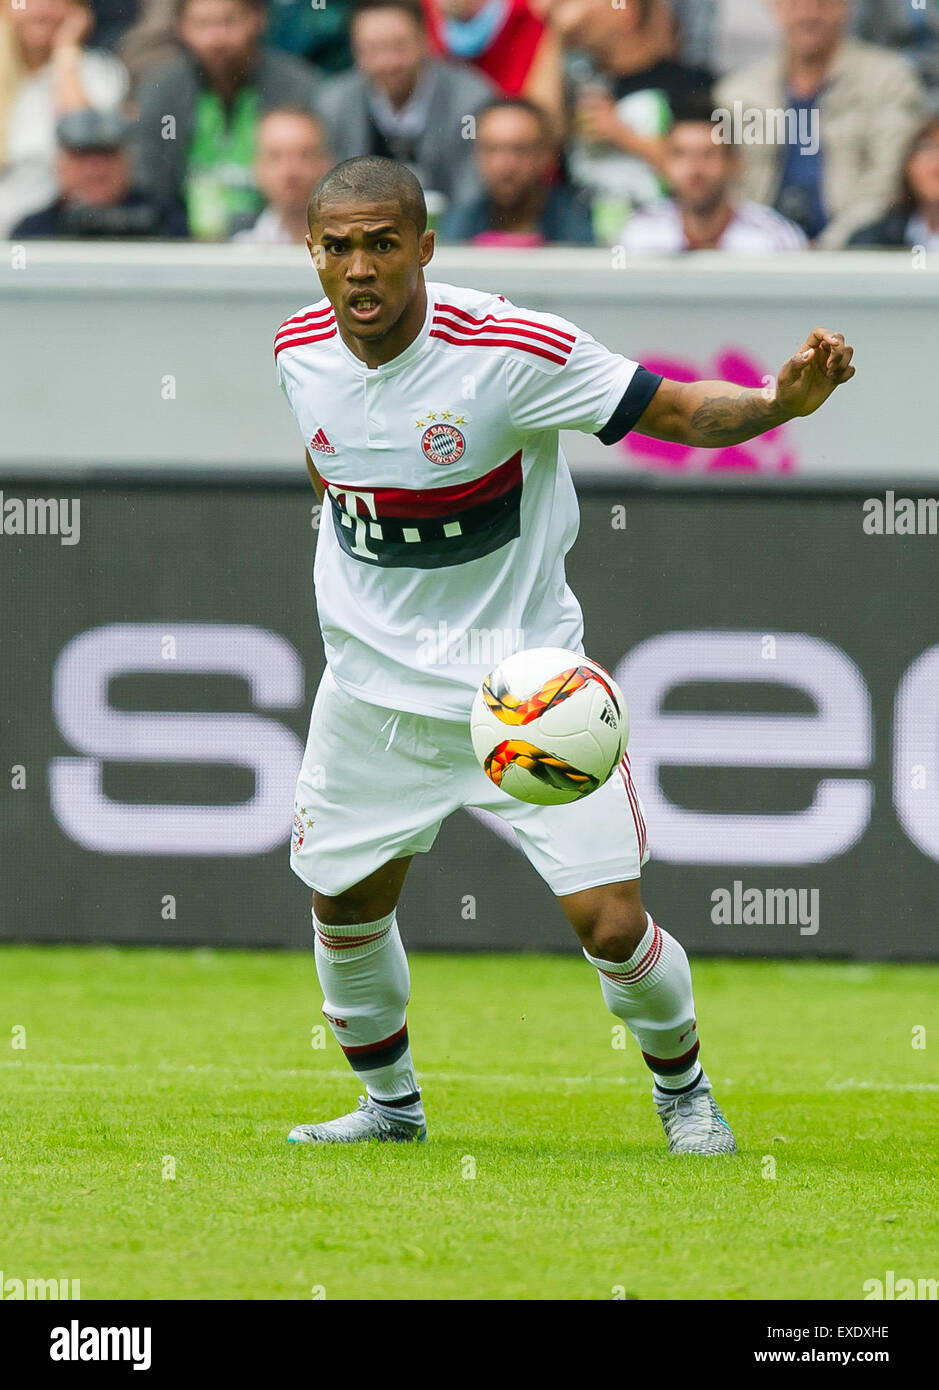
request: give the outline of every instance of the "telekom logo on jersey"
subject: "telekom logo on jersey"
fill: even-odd
[[[342,522],[354,527],[354,536],[349,548],[353,553],[376,559],[375,553],[366,545],[366,538],[369,533],[369,521],[359,513],[358,502],[362,502],[373,525],[378,525],[378,519],[373,492],[361,491],[329,484],[327,490],[330,496],[343,505]]]
[[[864,833],[874,807],[872,698],[860,669],[839,647],[807,633],[774,637],[772,659],[766,660],[765,635],[749,631],[702,629],[656,635],[627,652],[614,673],[630,704],[632,770],[647,810],[653,854],[662,861],[690,864],[806,864],[826,861],[849,851]],[[150,623],[105,625],[76,635],[60,653],[53,673],[53,709],[60,733],[75,753],[49,762],[52,810],[62,831],[85,848],[102,853],[207,856],[256,854],[282,848],[289,838],[295,782],[304,747],[293,731],[266,713],[202,713],[127,711],[109,703],[110,681],[129,674],[178,672],[241,677],[257,711],[307,708],[303,665],[294,646],[277,633],[246,625]],[[920,851],[939,862],[939,644],[923,652],[899,675],[894,706],[893,800],[899,824]],[[718,768],[783,768],[818,769],[812,802],[797,813],[705,813],[677,805],[662,789],[659,768],[691,765]],[[108,762],[236,765],[253,771],[255,782],[252,798],[234,805],[133,804],[115,801],[104,792],[103,775]],[[683,686],[703,682],[778,684],[808,695],[815,712],[795,714],[691,713],[666,710],[668,697]]]

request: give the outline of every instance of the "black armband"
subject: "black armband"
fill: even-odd
[[[605,446],[616,443],[633,429],[664,379],[662,375],[651,372],[640,365],[636,370],[624,394],[604,427],[594,434]]]

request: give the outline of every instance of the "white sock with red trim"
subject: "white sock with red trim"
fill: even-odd
[[[323,1013],[350,1064],[374,1100],[409,1114],[420,1109],[420,1092],[411,1057],[405,1012],[410,990],[409,968],[394,911],[375,922],[338,926],[323,925],[313,914],[316,970],[324,996]]]
[[[665,1100],[674,1095],[711,1087],[698,1062],[699,1047],[695,1019],[690,967],[686,953],[678,941],[660,927],[646,913],[647,929],[633,955],[621,964],[592,957],[585,949],[584,955],[598,970],[603,998],[611,1013],[624,1021],[640,1045],[644,1061],[653,1074],[655,1099]]]

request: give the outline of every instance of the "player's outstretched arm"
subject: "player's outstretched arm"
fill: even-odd
[[[720,381],[678,382],[664,379],[634,429],[636,433],[699,447],[723,447],[743,442],[795,418],[813,414],[839,386],[856,375],[851,362],[854,349],[847,345],[842,334],[816,327],[796,354],[785,363],[775,383],[761,389],[744,388]]]

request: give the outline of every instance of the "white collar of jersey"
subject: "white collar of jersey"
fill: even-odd
[[[434,314],[435,304],[434,286],[427,283],[427,308],[423,325],[413,342],[401,353],[387,363],[376,368],[369,368],[355,355],[342,339],[341,332],[336,334],[338,349],[348,363],[360,374],[367,377],[383,377],[391,375],[408,366],[423,351],[427,344]]]

